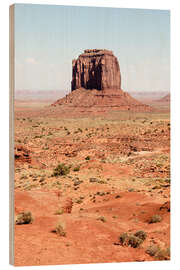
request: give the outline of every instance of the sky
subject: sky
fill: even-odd
[[[64,93],[69,93],[71,89],[72,69],[72,60],[76,58],[86,49],[107,49],[112,50],[114,54],[118,59],[120,66],[123,90],[129,92],[158,91],[170,91],[170,12],[166,10],[126,9],[120,8],[107,8],[48,5],[16,4],[15,7],[15,90],[60,90]]]

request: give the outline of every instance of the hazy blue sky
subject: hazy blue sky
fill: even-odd
[[[103,48],[112,50],[119,61],[122,78],[122,88],[126,91],[170,91],[170,11],[110,8],[79,7],[59,6],[43,5],[15,4],[15,88],[18,90],[24,89],[37,90],[60,90],[69,92],[71,87],[72,67],[72,59],[76,58],[86,49]]]

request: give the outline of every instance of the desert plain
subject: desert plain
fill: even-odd
[[[101,110],[97,111],[68,110],[65,105],[57,106],[52,106],[50,101],[30,100],[15,100],[14,117],[15,168],[14,193],[15,215],[14,254],[16,266],[28,265],[73,264],[141,261],[170,260],[170,123],[169,100],[148,101],[154,110],[147,112],[141,112],[110,110],[106,111]],[[27,224],[18,224],[17,219],[20,214],[31,212],[32,220]]]

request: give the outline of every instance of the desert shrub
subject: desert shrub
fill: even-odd
[[[156,223],[161,221],[162,220],[161,216],[157,215],[154,215],[150,218],[149,223]]]
[[[54,170],[52,176],[58,176],[67,175],[70,171],[70,170],[69,166],[67,166],[63,163],[61,164],[59,164]]]
[[[60,209],[56,211],[55,214],[56,215],[62,215],[64,213],[63,209]]]
[[[80,166],[75,166],[77,167],[74,167],[73,171],[75,171],[75,172],[80,170]]]
[[[90,160],[90,156],[88,156],[84,159],[86,160]]]
[[[82,199],[77,199],[76,202],[78,204],[82,203],[83,202]]]
[[[160,248],[156,245],[152,245],[150,246],[146,249],[146,253],[150,255],[151,256],[155,256],[155,255],[159,250]]]
[[[129,245],[134,248],[136,248],[140,246],[140,244],[144,241],[138,237],[137,237],[134,235],[129,235],[128,240],[128,245]]]
[[[153,246],[149,246],[146,250],[146,253],[153,257],[157,260],[169,260],[170,258],[170,248],[162,249],[158,246],[156,245],[151,245]]]
[[[41,177],[41,179],[39,181],[40,183],[45,181],[45,177]]]
[[[170,249],[168,248],[166,249],[162,249],[158,250],[156,254],[155,255],[155,259],[158,260],[169,260],[170,258]]]
[[[82,183],[84,182],[82,180],[78,180],[74,182],[74,186],[77,186],[81,184]]]
[[[89,178],[89,182],[94,183],[95,182],[99,182],[99,179],[95,178]]]
[[[145,240],[147,236],[146,232],[145,232],[141,230],[139,231],[138,231],[133,235],[139,238],[144,241]]]
[[[107,222],[106,221],[105,217],[101,216],[96,219],[99,220],[103,222]]]
[[[126,243],[127,243],[128,238],[128,234],[126,233],[122,233],[119,238],[121,244],[124,245]]]
[[[134,234],[122,233],[119,238],[119,240],[121,244],[121,245],[126,246],[130,246],[134,248],[136,248],[140,246],[146,238],[147,235],[146,234],[144,231],[138,231]]]
[[[18,225],[27,224],[31,224],[33,222],[33,218],[31,212],[29,211],[27,212],[23,212],[18,214],[16,218],[16,224]]]
[[[56,226],[55,230],[52,232],[56,232],[56,234],[58,234],[60,236],[64,236],[65,237],[66,236],[65,227],[63,223],[61,222],[59,222]]]

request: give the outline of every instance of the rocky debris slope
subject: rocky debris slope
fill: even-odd
[[[78,108],[82,110],[81,111],[92,108],[95,110],[99,108],[103,109],[104,111],[113,110],[121,110],[128,111],[126,110],[135,111],[151,111],[151,107],[142,103],[131,97],[128,93],[123,91],[119,89],[118,91],[111,89],[100,91],[99,91],[95,89],[91,90],[87,90],[82,88],[75,91],[74,91],[67,95],[63,98],[56,101],[52,106],[63,105],[68,105],[68,107]]]

